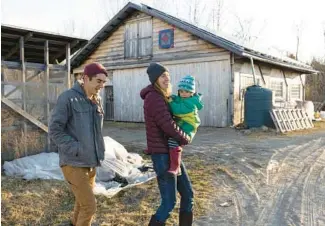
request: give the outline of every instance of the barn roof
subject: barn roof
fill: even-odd
[[[49,49],[50,63],[52,64],[56,62],[56,60],[59,62],[63,61],[66,57],[66,44],[70,42],[70,53],[72,54],[85,45],[88,41],[85,39],[75,37],[67,36],[46,32],[34,30],[27,28],[23,28],[15,26],[1,24],[1,52],[2,60],[11,61],[19,61],[20,57],[19,44],[20,37],[24,37],[24,49],[25,61],[35,63],[44,63],[44,44],[45,40],[49,40]]]
[[[212,33],[206,30],[185,21],[153,8],[144,4],[138,5],[130,2],[122,9],[99,31],[95,35],[71,60],[71,67],[75,68],[81,65],[86,60],[88,56],[92,54],[99,45],[105,40],[120,26],[122,22],[134,12],[139,11],[160,19],[166,22],[192,34],[206,41],[216,45],[245,58],[253,58],[254,60],[269,63],[288,68],[305,73],[317,73],[311,66],[305,64],[298,61],[285,58],[277,57],[246,47],[228,39]]]

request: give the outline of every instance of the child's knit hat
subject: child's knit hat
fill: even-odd
[[[178,90],[183,90],[188,91],[194,93],[195,93],[195,78],[192,76],[190,75],[186,75],[188,76],[183,77],[178,84]]]

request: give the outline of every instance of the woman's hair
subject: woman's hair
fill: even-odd
[[[157,80],[154,84],[154,88],[163,96],[165,102],[168,103],[168,99],[172,92],[172,89],[171,84],[167,89],[167,90],[162,89],[159,85]]]

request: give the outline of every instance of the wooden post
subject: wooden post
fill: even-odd
[[[22,99],[23,103],[22,108],[25,112],[27,110],[26,101],[26,68],[24,56],[24,38],[22,35],[20,38],[20,56],[22,75],[23,88],[22,93]],[[27,125],[25,120],[24,118],[23,127],[23,134],[25,134],[21,137],[24,139],[24,153],[26,157],[27,155]]]
[[[253,75],[254,85],[257,85],[256,79],[256,75],[255,71],[254,62],[252,57],[250,57],[250,59],[252,70]]]
[[[71,70],[70,65],[70,43],[67,43],[66,46],[66,66],[67,74],[67,78],[66,83],[67,81],[67,89],[71,88],[71,81],[70,68]]]
[[[47,120],[47,126],[49,126],[50,111],[49,102],[49,43],[47,39],[44,44],[44,56],[45,74],[45,113],[45,117]],[[47,137],[47,146],[49,152],[50,150],[50,139],[48,135]]]
[[[300,74],[299,78],[300,76],[300,80],[302,85],[302,99],[304,103],[305,101],[305,83],[302,78],[302,74]]]
[[[283,74],[284,79],[286,87],[286,101],[289,101],[289,89],[287,80],[284,70],[281,70]]]

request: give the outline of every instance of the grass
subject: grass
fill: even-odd
[[[325,129],[325,120],[321,120],[323,121],[313,121],[314,128],[309,129],[299,130],[291,132],[289,132],[283,135],[291,136],[300,135],[305,135],[315,133],[313,132],[324,131]]]
[[[26,181],[21,179],[2,176],[1,180],[2,186],[1,200],[2,212],[1,225],[68,225],[74,202],[73,196],[65,182],[53,180],[36,180]],[[158,191],[156,180],[151,180],[150,182],[131,188],[122,191],[112,198],[107,198],[103,196],[97,196],[97,213],[94,221],[94,225],[147,225],[150,217],[159,205],[159,189]],[[196,156],[187,156],[184,157],[193,186],[195,193],[195,202],[194,211],[196,217],[205,215],[211,206],[213,198],[218,192],[213,184],[213,180],[216,173],[218,173],[218,166],[205,163]],[[179,197],[178,202],[169,220],[167,225],[178,224],[178,217]]]
[[[259,139],[269,137],[275,137],[282,138],[290,136],[304,135],[311,134],[316,132],[323,131],[325,130],[325,120],[321,120],[323,121],[313,121],[314,127],[315,128],[301,130],[291,131],[293,132],[281,133],[277,132],[274,130],[263,131],[259,130],[258,129],[254,131],[254,130],[247,136],[254,139]]]

